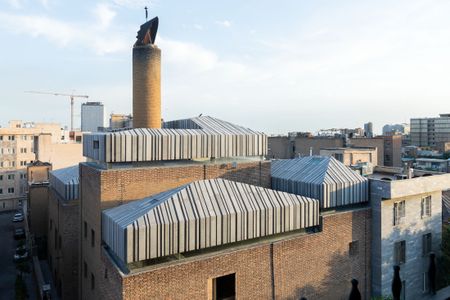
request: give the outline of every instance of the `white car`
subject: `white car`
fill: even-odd
[[[22,222],[24,219],[23,214],[21,213],[17,213],[14,215],[13,222]]]

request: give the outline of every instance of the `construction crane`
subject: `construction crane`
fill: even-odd
[[[70,130],[73,131],[74,129],[73,122],[74,124],[74,102],[75,98],[89,98],[89,96],[85,95],[68,94],[60,93],[47,92],[35,91],[25,91],[26,93],[43,94],[58,96],[65,96],[70,98],[71,111]]]

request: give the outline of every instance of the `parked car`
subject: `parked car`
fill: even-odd
[[[15,254],[14,255],[14,261],[17,262],[22,261],[28,259],[28,252],[26,249],[22,249],[18,251],[17,250]]]
[[[17,213],[14,215],[13,222],[22,222],[24,219],[24,217],[22,213]]]
[[[25,230],[22,228],[19,228],[15,229],[14,235],[14,239],[18,240],[20,239],[24,239],[25,237]]]

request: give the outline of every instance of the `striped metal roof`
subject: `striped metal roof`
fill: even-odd
[[[83,138],[83,155],[92,159],[107,162],[139,162],[146,161],[179,160],[215,157],[213,158],[256,156],[264,156],[267,152],[267,136],[263,133],[256,131],[208,116],[202,116],[189,119],[179,120],[164,123],[163,128],[159,129],[142,128],[121,130],[112,132],[85,134]]]
[[[79,198],[79,169],[78,164],[74,166],[68,167],[56,170],[50,172],[49,180],[52,188],[65,200],[73,200]]]
[[[450,218],[450,190],[447,190],[442,192],[442,216],[444,221],[447,222]]]
[[[319,225],[319,207],[318,200],[237,182],[220,179],[212,179],[199,181],[147,198],[106,210],[102,214],[102,237],[104,241],[117,256],[126,263],[139,261],[202,249],[265,236],[286,232]]]
[[[292,159],[280,160],[272,161],[271,169],[272,181],[272,188],[278,190],[319,199],[322,208],[328,208],[368,201],[368,180],[362,176],[334,158],[329,156],[309,156]]]

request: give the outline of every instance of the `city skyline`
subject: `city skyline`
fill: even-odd
[[[322,128],[343,127],[361,127],[368,121],[373,121],[376,134],[384,124],[408,122],[413,117],[436,116],[440,113],[447,113],[445,105],[450,94],[445,84],[449,76],[446,72],[450,64],[447,54],[450,44],[445,38],[450,32],[450,24],[447,19],[450,4],[436,1],[401,1],[394,4],[385,1],[374,3],[347,1],[338,5],[328,1],[309,3],[285,2],[283,6],[275,6],[269,2],[252,1],[242,4],[233,3],[211,4],[199,1],[180,3],[173,1],[104,1],[69,4],[58,1],[16,1],[0,3],[0,37],[9,43],[2,48],[2,56],[10,59],[1,61],[4,84],[1,117],[3,127],[9,119],[58,122],[69,125],[69,99],[25,94],[25,90],[36,90],[88,94],[90,101],[103,101],[106,113],[131,113],[132,84],[130,56],[137,25],[145,21],[144,6],[149,6],[149,18],[158,15],[162,24],[156,43],[162,50],[162,116],[168,120],[197,116],[201,113],[228,120],[269,133],[286,133],[290,131],[315,131]],[[79,114],[80,100],[76,107]],[[47,107],[53,107],[50,114]]]

